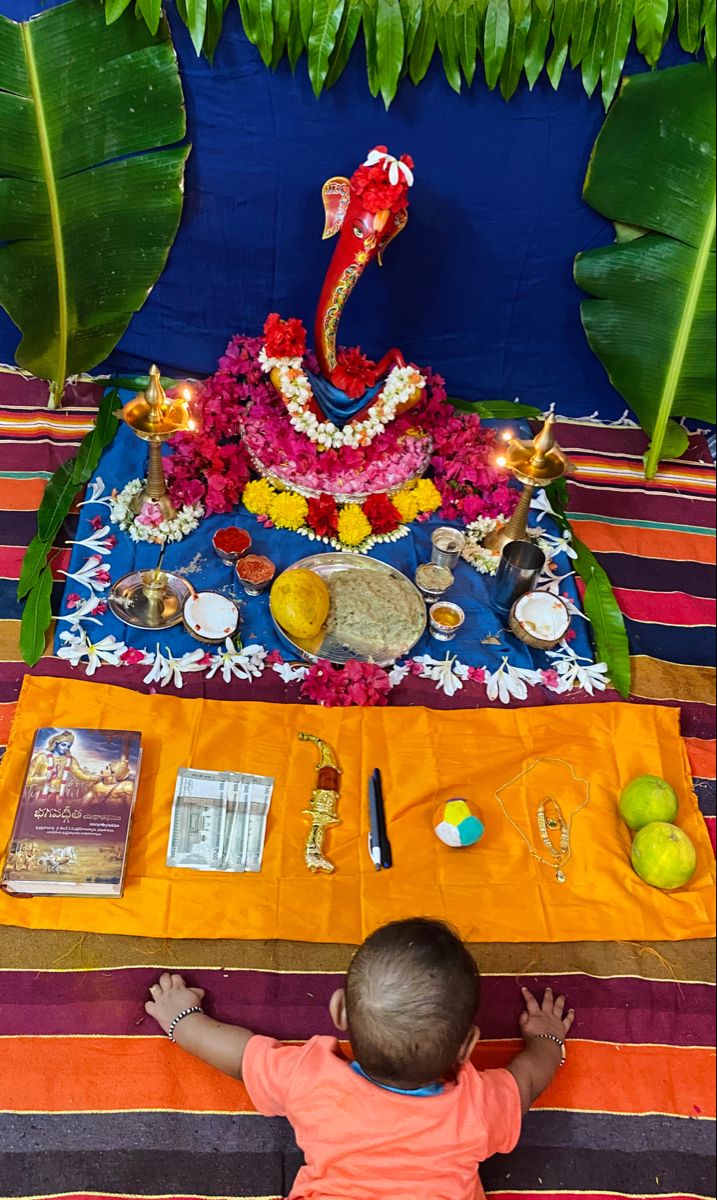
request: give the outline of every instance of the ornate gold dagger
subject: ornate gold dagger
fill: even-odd
[[[342,773],[336,754],[330,745],[321,739],[308,733],[299,732],[299,740],[315,743],[319,750],[319,759],[317,765],[317,784],[313,792],[309,808],[303,811],[303,815],[311,816],[311,826],[305,846],[305,860],[310,872],[315,873],[320,870],[331,873],[335,870],[334,865],[322,854],[326,829],[340,823],[337,813],[340,777]]]

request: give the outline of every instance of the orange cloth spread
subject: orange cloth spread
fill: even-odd
[[[516,709],[434,711],[418,708],[348,709],[181,699],[165,695],[141,695],[106,684],[26,677],[0,779],[0,847],[8,841],[35,731],[39,726],[139,729],[143,734],[143,758],[124,895],[121,899],[0,897],[0,924],[167,937],[224,937],[358,943],[381,922],[411,915],[446,917],[470,941],[673,940],[711,936],[714,930],[714,858],[694,794],[676,709],[612,703]],[[262,873],[241,875],[173,869],[165,865],[172,800],[179,767],[250,772],[275,777]],[[668,895],[641,883],[629,864],[630,833],[616,811],[619,791],[631,778],[647,772],[661,775],[675,787],[680,799],[679,822],[698,849],[698,869],[688,888]],[[316,784],[316,749],[296,736],[302,730],[321,736],[335,748],[343,769],[338,825],[328,831],[325,850],[337,869],[334,876],[310,876],[303,859],[308,820],[302,815]],[[551,794],[569,820],[586,796],[561,762],[541,764],[519,784],[504,786],[540,756],[566,760],[590,785],[590,804],[574,817],[566,884],[556,883],[554,870],[536,861],[494,797],[501,787],[505,809],[545,858],[534,817],[541,800]],[[449,850],[432,833],[435,805],[457,795],[472,800],[487,828],[477,847]],[[377,873],[368,858],[368,775],[380,766],[395,867]]]

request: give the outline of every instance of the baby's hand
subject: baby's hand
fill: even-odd
[[[203,989],[188,987],[180,975],[163,973],[158,982],[148,988],[153,998],[145,1004],[145,1011],[155,1019],[166,1033],[173,1019],[183,1010],[201,1005],[205,993]]]
[[[565,1040],[575,1019],[575,1012],[572,1008],[564,1016],[566,1001],[565,996],[559,996],[556,1001],[552,988],[548,987],[545,991],[541,1007],[534,995],[526,988],[521,988],[527,1009],[521,1014],[520,1021],[521,1032],[525,1040],[547,1034]]]

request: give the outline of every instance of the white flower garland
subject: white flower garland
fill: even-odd
[[[310,381],[302,367],[302,359],[295,357],[280,358],[268,357],[264,346],[259,353],[259,361],[265,373],[270,374],[275,368],[279,373],[280,390],[290,416],[290,421],[294,429],[308,437],[313,443],[326,449],[366,446],[379,436],[394,419],[399,409],[410,401],[417,389],[425,389],[426,382],[422,374],[412,366],[394,367],[387,377],[384,387],[362,420],[353,420],[340,429],[332,421],[321,421],[310,408],[313,393]]]
[[[132,502],[145,485],[145,480],[133,479],[121,491],[109,497],[110,518],[123,532],[127,532],[133,541],[155,543],[178,542],[197,528],[205,511],[201,504],[184,505],[173,520],[163,520],[157,524],[146,525],[138,521],[138,515],[132,511]]]
[[[292,531],[313,541],[324,544],[340,551],[347,553],[366,554],[376,545],[395,542],[407,536],[411,531],[405,524],[390,532],[383,534],[371,534],[362,542],[354,546],[348,545],[341,541],[338,537],[322,536],[318,534],[307,524]]]
[[[489,534],[507,523],[507,517],[494,518],[480,517],[466,527],[466,540],[462,556],[478,573],[492,575],[496,573],[500,560],[500,554],[488,548],[482,543]],[[536,543],[546,556],[546,563],[550,562],[562,552],[572,559],[578,558],[572,546],[572,534],[568,531],[561,535],[548,534],[540,525],[527,528],[527,537]]]

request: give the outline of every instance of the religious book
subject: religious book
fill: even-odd
[[[128,844],[141,764],[141,736],[139,732],[118,730],[41,728],[36,731],[0,884],[9,894],[29,896],[122,896]]]
[[[257,872],[261,870],[268,815],[274,782],[272,778],[233,772],[201,770],[182,768],[178,774],[172,812],[167,859],[168,866],[200,870],[234,872]]]

